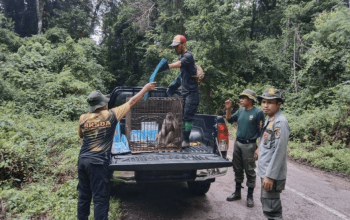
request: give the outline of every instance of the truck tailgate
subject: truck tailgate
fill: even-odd
[[[212,147],[202,146],[193,146],[182,150],[174,152],[163,152],[143,153],[135,154],[117,155],[113,155],[111,159],[110,168],[111,170],[122,171],[130,171],[153,170],[189,170],[206,169],[215,168],[228,167],[232,166],[232,162],[229,161],[212,152],[213,151]]]

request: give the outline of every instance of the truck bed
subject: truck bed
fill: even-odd
[[[118,155],[112,156],[110,167],[111,170],[120,171],[134,171],[157,170],[190,170],[205,169],[227,167],[232,166],[231,162],[214,153],[212,147],[204,145],[199,146],[193,146],[174,152],[164,152],[142,153],[134,154]]]
[[[161,178],[168,175],[169,179],[175,180],[184,179],[197,180],[200,176],[196,176],[196,171],[208,169],[212,171],[226,168],[232,166],[232,162],[220,156],[217,150],[217,141],[218,123],[224,123],[224,119],[220,116],[214,115],[196,114],[193,121],[193,126],[191,131],[190,142],[201,143],[201,146],[193,146],[175,151],[157,151],[163,149],[158,149],[154,152],[142,153],[144,152],[112,155],[109,168],[115,171],[134,171],[136,175],[145,174],[148,176],[157,176]],[[132,96],[139,92],[142,87],[116,87],[112,93],[109,104],[109,108],[125,103],[126,97]],[[168,97],[165,88],[157,88],[157,91],[151,91],[149,94],[150,97]],[[125,134],[126,126],[125,119],[121,119],[121,133]],[[177,95],[181,98],[181,92],[177,91]],[[225,172],[218,172],[224,176]],[[137,179],[146,179],[140,177]]]

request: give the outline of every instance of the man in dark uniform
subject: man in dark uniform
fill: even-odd
[[[282,214],[282,206],[280,198],[280,193],[285,189],[287,166],[287,146],[289,138],[289,133],[290,129],[288,124],[288,120],[285,118],[280,109],[281,105],[284,103],[279,90],[273,88],[269,88],[260,96],[258,96],[258,99],[261,104],[264,113],[268,115],[268,118],[265,123],[262,131],[262,135],[259,148],[258,174],[262,181],[261,198],[262,207],[264,216],[270,219],[283,219]]]
[[[179,56],[179,61],[169,64],[169,69],[180,68],[181,71],[179,75],[172,83],[169,87],[167,91],[168,95],[172,95],[177,88],[181,85],[182,89],[182,94],[184,101],[183,113],[182,126],[182,134],[183,138],[182,147],[186,147],[190,146],[189,139],[192,127],[193,119],[198,107],[200,97],[198,84],[196,83],[195,78],[197,75],[197,69],[195,63],[194,58],[192,53],[186,49],[186,38],[182,35],[176,35],[173,40],[172,44],[170,46],[174,47],[176,52]]]
[[[231,115],[231,111],[232,103],[231,99],[225,100],[226,116],[229,123],[237,122],[238,126],[236,139],[234,143],[234,150],[232,162],[235,175],[236,188],[234,193],[227,198],[227,201],[241,200],[241,193],[242,183],[244,179],[244,170],[247,177],[247,182],[248,192],[246,205],[249,207],[254,207],[253,192],[256,184],[255,161],[257,158],[258,150],[256,141],[260,134],[264,120],[264,113],[252,105],[256,102],[256,96],[255,92],[249,89],[246,89],[239,95],[241,108],[233,115]]]
[[[78,164],[78,176],[79,182],[77,188],[79,192],[78,203],[78,212],[77,216],[79,220],[87,220],[89,216],[91,199],[93,198],[94,206],[94,219],[103,220],[108,219],[109,201],[109,184],[112,173],[108,170],[110,155],[110,149],[112,145],[115,129],[118,122],[129,112],[131,108],[139,102],[147,91],[155,90],[155,82],[146,84],[141,91],[134,96],[126,103],[118,107],[108,110],[109,96],[104,95],[99,91],[94,91],[86,98],[89,105],[89,113],[81,115],[79,121],[78,133],[83,142],[79,155]]]

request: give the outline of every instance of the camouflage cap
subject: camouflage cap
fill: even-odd
[[[261,102],[263,98],[264,99],[276,99],[280,100],[283,104],[284,102],[284,101],[281,94],[280,90],[276,89],[272,87],[267,89],[266,89],[263,94],[257,97],[258,101]]]
[[[242,95],[243,96],[247,96],[250,100],[251,99],[256,102],[257,101],[256,98],[256,93],[253,91],[249,89],[245,89],[239,96],[240,99]]]
[[[95,111],[95,110],[104,106],[109,102],[111,96],[102,94],[99,90],[97,90],[92,92],[91,92],[87,98],[87,102],[89,103],[89,107],[88,110],[90,113]]]

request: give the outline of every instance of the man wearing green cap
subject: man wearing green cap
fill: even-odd
[[[264,113],[252,105],[256,102],[256,96],[255,92],[249,89],[245,89],[239,96],[240,104],[243,108],[240,108],[235,114],[231,115],[231,111],[232,103],[231,99],[225,100],[226,116],[229,123],[237,122],[238,126],[236,139],[234,143],[234,150],[232,162],[235,175],[236,188],[234,193],[227,198],[227,201],[241,200],[241,190],[244,177],[244,170],[247,177],[247,184],[248,190],[246,206],[250,207],[254,207],[253,192],[256,184],[255,161],[257,158],[258,150],[256,140],[259,136],[264,122]]]
[[[181,85],[182,96],[184,101],[183,113],[182,126],[182,139],[183,137],[182,147],[190,147],[190,141],[189,139],[192,127],[193,120],[199,104],[199,100],[200,96],[199,91],[199,87],[196,81],[197,73],[197,69],[193,55],[190,51],[187,50],[187,45],[185,36],[181,35],[176,35],[173,39],[172,43],[170,46],[174,48],[176,53],[179,55],[179,60],[176,62],[170,64],[166,64],[160,68],[159,72],[163,71],[167,69],[180,68],[181,71],[177,78],[171,83],[167,90],[167,93],[170,97],[175,91]]]
[[[289,138],[289,133],[290,129],[288,123],[288,121],[281,112],[280,108],[284,101],[281,96],[280,91],[274,88],[269,88],[260,96],[258,98],[264,112],[268,117],[263,127],[261,139],[259,146],[258,175],[261,179],[262,183],[261,196],[261,200],[264,216],[270,219],[282,219],[282,206],[280,198],[280,193],[285,189],[287,166],[287,146]]]
[[[110,157],[110,149],[112,145],[115,129],[117,124],[130,110],[130,109],[140,101],[147,91],[155,90],[155,82],[145,85],[140,92],[135,95],[126,103],[118,107],[108,110],[109,96],[103,94],[98,90],[91,93],[87,98],[89,105],[88,109],[89,113],[81,115],[79,120],[78,133],[82,140],[82,144],[78,161],[78,180],[79,178],[78,189],[79,193],[78,200],[78,211],[77,216],[79,220],[83,219],[87,220],[89,216],[91,199],[93,199],[94,205],[94,219],[99,219],[103,220],[108,219],[109,201],[109,185],[111,174],[108,169]]]

